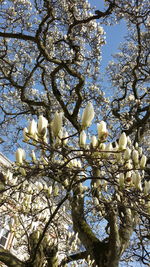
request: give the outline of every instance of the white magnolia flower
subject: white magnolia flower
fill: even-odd
[[[140,166],[141,168],[145,168],[146,162],[147,161],[147,157],[144,155],[143,155],[140,161]]]
[[[22,148],[18,148],[16,152],[16,163],[22,164],[25,158],[25,152]]]
[[[84,110],[83,109],[82,117],[82,121],[81,123],[82,129],[85,129],[90,126],[91,123],[93,119],[95,114],[93,106],[91,102],[89,102],[86,106]]]
[[[82,130],[80,134],[80,138],[79,141],[80,147],[85,147],[86,141],[86,134],[84,130]]]
[[[124,153],[124,158],[125,160],[129,160],[131,157],[131,149],[127,147],[127,148]]]
[[[119,175],[119,184],[122,188],[124,185],[124,175],[125,174],[121,173]]]
[[[29,135],[33,136],[34,137],[37,132],[37,123],[33,118],[32,122],[31,120],[28,127],[28,131]]]
[[[24,176],[26,176],[26,170],[23,168],[21,168],[19,169],[21,174]]]
[[[98,124],[97,123],[98,137],[100,139],[106,139],[107,135],[108,137],[108,132],[106,126],[106,122],[102,121]]]
[[[31,151],[31,156],[34,163],[36,163],[36,156],[34,150]]]
[[[30,138],[25,134],[28,134],[29,133],[27,128],[26,127],[23,129],[23,133],[24,141],[27,142],[28,142]]]
[[[41,135],[45,135],[47,129],[48,123],[47,119],[42,115],[39,116],[38,125],[38,134]]]
[[[125,150],[127,145],[127,140],[128,142],[126,134],[123,132],[120,137],[119,140],[119,149],[121,150]]]
[[[144,194],[147,195],[149,194],[150,190],[150,181],[145,181],[144,188]]]
[[[98,142],[96,136],[92,136],[91,139],[91,143],[93,148],[95,148],[97,146]]]
[[[62,121],[63,113],[62,112],[60,113],[56,112],[52,121],[51,126],[52,132],[55,138],[56,137],[57,137],[62,127]]]
[[[133,150],[132,154],[132,158],[134,163],[137,164],[139,163],[139,154],[137,150]]]

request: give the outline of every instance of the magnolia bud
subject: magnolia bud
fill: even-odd
[[[83,130],[84,129],[85,129],[90,126],[91,123],[94,117],[94,109],[92,103],[89,102],[86,106],[84,110],[83,109],[82,120],[81,125]]]
[[[85,147],[86,141],[86,134],[84,130],[82,130],[80,134],[80,140],[79,141],[80,147]]]
[[[135,187],[141,191],[142,191],[141,178],[141,177],[138,171],[136,171],[136,175],[134,179],[134,181]]]
[[[92,146],[94,149],[97,145],[98,144],[96,136],[92,136],[91,141]]]
[[[38,134],[41,135],[45,135],[47,129],[48,123],[47,119],[42,115],[39,116],[38,125]]]
[[[65,179],[64,182],[64,186],[66,186],[66,188],[69,184],[68,179]]]
[[[130,146],[131,146],[132,142],[129,136],[127,138],[127,145]]]
[[[130,169],[129,170],[133,168],[132,161],[130,159],[125,165],[126,169]]]
[[[123,187],[124,185],[124,175],[125,174],[121,173],[119,175],[119,183],[120,187]]]
[[[98,137],[98,138],[103,140],[104,139],[105,140],[108,135],[108,132],[106,128],[106,123],[103,121],[101,121],[98,125],[97,123]]]
[[[143,155],[140,161],[140,166],[141,168],[145,168],[146,162],[147,161],[147,157],[144,155]]]
[[[37,124],[35,120],[33,119],[34,120],[30,121],[28,128],[28,132],[30,136],[31,134],[32,138],[37,132]]]
[[[63,132],[63,128],[61,128],[56,139],[56,145],[61,145],[62,144]]]
[[[94,200],[94,204],[97,206],[99,205],[99,201],[95,196]]]
[[[32,150],[31,154],[32,160],[35,164],[36,162],[36,156],[34,150]]]
[[[54,196],[58,196],[59,192],[59,187],[56,185],[54,188]]]
[[[25,159],[25,152],[22,148],[18,148],[16,152],[16,163],[22,164],[24,159]]]
[[[51,187],[50,185],[48,189],[50,195],[52,192],[52,188],[53,190],[52,186]]]
[[[128,146],[124,153],[124,158],[125,160],[129,160],[131,156],[131,149],[129,149]]]
[[[120,137],[119,140],[119,149],[121,150],[125,150],[127,145],[127,138],[125,133],[123,132]]]
[[[28,134],[28,129],[25,127],[23,130],[23,132],[24,142],[28,142],[30,138],[25,134]]]
[[[137,150],[133,150],[132,155],[132,157],[134,164],[138,164],[139,162],[139,154]]]
[[[42,155],[41,159],[45,165],[48,165],[48,160],[43,156]]]
[[[24,176],[26,176],[26,170],[23,168],[21,168],[19,169],[21,174]]]
[[[144,190],[144,194],[147,195],[149,194],[150,190],[150,181],[145,181]]]
[[[44,169],[44,166],[41,164],[39,164],[39,167],[40,169]]]
[[[51,127],[54,137],[57,137],[61,129],[62,125],[62,121],[63,113],[62,112],[60,113],[56,112],[52,121],[51,126]]]

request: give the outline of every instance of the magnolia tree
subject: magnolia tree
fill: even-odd
[[[10,251],[0,248],[0,261],[8,266],[28,267],[45,266],[49,267],[72,266],[112,266],[116,267],[122,261],[125,267],[131,261],[140,260],[144,265],[149,265],[149,255],[148,251],[150,210],[149,151],[148,139],[149,135],[149,90],[148,86],[149,76],[148,62],[149,58],[148,34],[149,18],[149,0],[137,1],[106,0],[104,11],[96,10],[85,0],[68,1],[56,0],[31,1],[24,0],[2,1],[0,3],[0,80],[0,107],[1,111],[0,126],[1,139],[3,151],[9,154],[15,151],[15,162],[10,170],[4,170],[0,183],[1,201],[1,224],[5,226],[6,219],[13,237],[13,250]],[[110,92],[106,95],[102,87],[100,67],[101,57],[101,46],[105,44],[105,35],[101,24],[113,25],[121,20],[126,21],[127,31],[126,41],[122,46],[120,51],[108,67],[108,74],[105,79],[109,78],[112,83]]]
[[[16,163],[13,170],[14,176],[10,175],[9,170],[5,177],[6,183],[3,189],[3,194],[2,201],[4,208],[4,213],[14,218],[10,223],[10,231],[15,234],[16,250],[22,248],[24,252],[25,258],[23,262],[14,257],[3,249],[1,249],[0,259],[9,266],[66,266],[68,262],[77,261],[76,267],[86,261],[89,266],[118,266],[120,258],[128,246],[130,238],[140,219],[141,214],[144,218],[149,218],[150,210],[150,202],[149,198],[150,186],[150,182],[145,181],[144,176],[144,170],[147,159],[138,145],[134,147],[129,137],[123,132],[114,147],[111,142],[107,142],[108,132],[105,121],[101,121],[97,126],[97,136],[93,135],[88,143],[86,139],[86,131],[94,117],[94,110],[92,104],[88,103],[82,114],[81,129],[80,135],[77,133],[71,136],[64,130],[62,118],[64,114],[56,112],[50,124],[48,122],[46,118],[40,115],[38,123],[34,120],[31,121],[28,127],[23,129],[24,141],[30,145],[32,150],[30,159],[22,148],[18,148],[16,152]],[[74,139],[76,139],[76,146],[74,146]],[[54,142],[50,142],[50,135],[53,141]]]

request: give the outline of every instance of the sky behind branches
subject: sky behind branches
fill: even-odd
[[[102,58],[101,67],[102,71],[104,71],[108,63],[112,58],[112,54],[115,54],[118,50],[119,45],[124,41],[124,37],[126,34],[126,25],[124,21],[123,20],[119,23],[117,24],[112,26],[108,26],[102,25],[106,34],[106,46],[105,44],[102,48]],[[104,5],[104,0],[89,0],[90,5],[91,3],[91,8],[95,6],[95,10],[99,10],[102,11],[106,10],[106,7]]]
[[[125,21],[121,20],[119,24],[108,26],[102,25],[106,34],[106,43],[102,48],[102,54],[101,67],[101,71],[104,73],[107,66],[110,60],[111,61],[112,59],[112,55],[117,53],[119,50],[119,46],[125,41],[124,37],[126,36],[127,30]],[[89,0],[89,2],[91,5],[91,7],[95,6],[95,10],[99,10],[102,11],[106,10],[105,6],[104,5],[104,0]],[[141,263],[136,261],[137,262],[133,261],[135,262],[130,262],[129,265],[131,267],[143,267],[146,266]],[[109,81],[104,78],[104,80],[103,85],[106,86],[110,83],[107,82]],[[124,267],[124,263],[122,263],[120,262],[119,266],[122,267]]]

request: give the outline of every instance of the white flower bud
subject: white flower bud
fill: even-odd
[[[100,139],[104,139],[105,140],[108,135],[108,132],[106,127],[106,123],[103,121],[101,121],[98,125],[97,123],[98,137]]]
[[[37,123],[33,118],[32,122],[31,120],[28,127],[28,131],[29,135],[31,135],[33,138],[34,136],[37,132]]]
[[[141,178],[141,177],[138,171],[134,172],[136,173],[136,176],[134,178],[134,183],[135,187],[141,191],[142,191]]]
[[[54,144],[58,145],[61,145],[62,144],[63,132],[63,128],[61,128],[59,132],[57,137],[56,138],[56,143]]]
[[[59,188],[57,184],[54,188],[54,196],[58,196],[59,192]]]
[[[95,148],[97,146],[98,142],[96,136],[92,136],[91,141],[92,147]]]
[[[45,165],[48,165],[48,160],[43,156],[42,155],[41,159]]]
[[[38,133],[39,135],[43,135],[44,136],[46,134],[48,123],[47,119],[42,115],[39,116],[38,125]]]
[[[129,160],[131,156],[131,149],[129,149],[128,146],[124,153],[124,158],[125,160]]]
[[[22,148],[18,148],[16,152],[16,163],[22,164],[25,158],[25,152]]]
[[[48,189],[49,194],[51,195],[52,191],[53,187],[52,189],[52,186],[49,186]]]
[[[37,161],[36,160],[36,156],[34,150],[32,150],[31,154],[32,160],[35,164]]]
[[[40,169],[44,169],[44,166],[41,164],[39,164],[39,167]]]
[[[147,195],[149,194],[150,190],[150,181],[145,181],[144,190],[144,194]]]
[[[25,142],[27,142],[31,139],[25,134],[28,134],[28,129],[25,127],[23,130],[24,143]]]
[[[51,126],[52,132],[55,138],[56,137],[57,137],[62,127],[62,121],[63,113],[62,112],[60,113],[56,112],[52,121]]]
[[[86,134],[84,130],[82,130],[80,134],[80,138],[79,141],[80,147],[85,147],[86,141]]]
[[[68,179],[65,179],[64,182],[64,186],[66,186],[66,188],[69,184]]]
[[[119,175],[119,186],[122,187],[124,186],[124,175],[125,174],[121,173]]]
[[[145,168],[146,162],[147,161],[147,157],[144,155],[143,155],[140,161],[140,166],[141,168]]]
[[[86,106],[84,110],[83,109],[82,120],[81,125],[83,130],[84,129],[85,129],[90,126],[91,123],[94,117],[94,109],[92,103],[89,102]]]
[[[140,190],[141,192],[142,190],[142,185],[140,180],[139,183],[136,184],[136,188]]]
[[[94,200],[94,204],[97,206],[99,205],[99,201],[95,196]]]
[[[125,150],[127,145],[127,138],[125,133],[123,132],[120,137],[119,140],[119,149],[121,150]]]
[[[20,168],[19,170],[22,175],[25,176],[26,176],[26,170],[24,168]]]
[[[134,164],[138,164],[139,162],[139,154],[137,150],[133,150],[132,155],[132,157]]]
[[[130,137],[128,135],[127,140],[127,145],[130,146],[132,142],[131,141]]]
[[[125,165],[126,169],[130,169],[129,170],[133,168],[132,161],[130,159]]]

